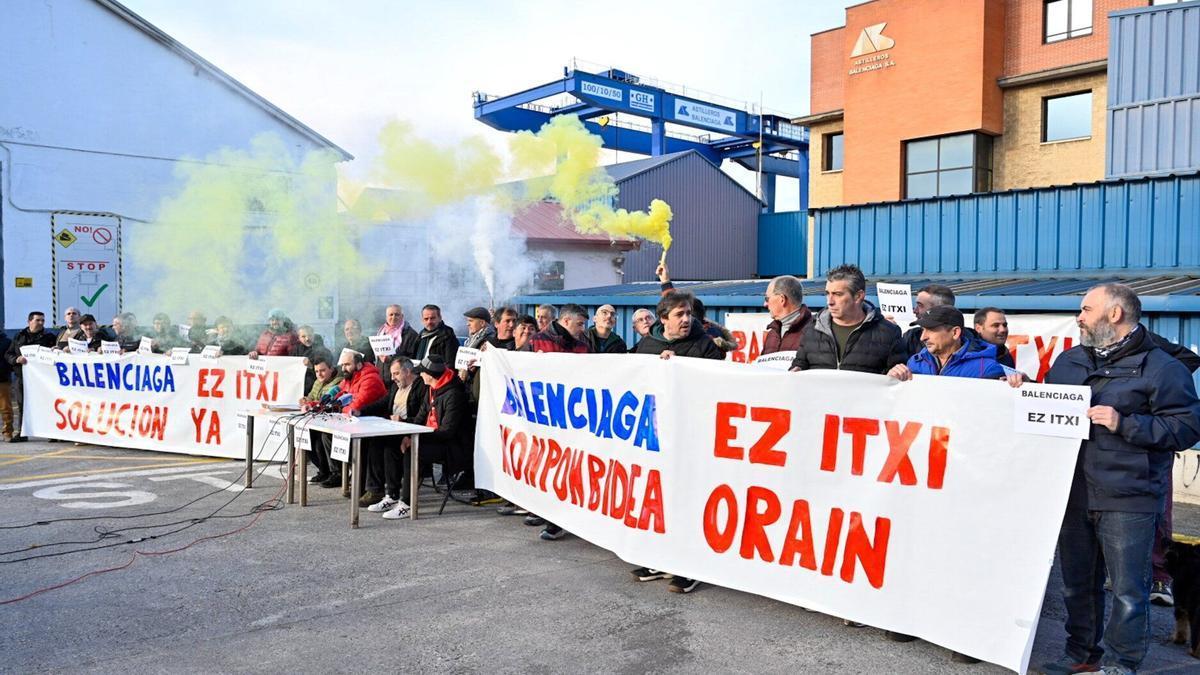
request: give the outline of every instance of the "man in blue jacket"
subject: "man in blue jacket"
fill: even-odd
[[[909,358],[906,364],[898,364],[889,371],[888,375],[902,381],[908,380],[914,374],[993,379],[1005,378],[1005,372],[997,359],[997,346],[971,337],[965,330],[965,322],[962,313],[952,305],[941,305],[928,309],[913,325],[921,328],[921,341],[925,347]]]
[[[1064,586],[1068,637],[1063,658],[1042,668],[1047,673],[1071,673],[1099,671],[1105,651],[1104,672],[1134,673],[1148,651],[1151,556],[1157,520],[1162,517],[1175,450],[1187,449],[1200,440],[1200,405],[1188,368],[1157,346],[1148,330],[1140,325],[1141,304],[1135,293],[1123,284],[1102,284],[1088,290],[1077,318],[1082,343],[1060,355],[1045,378],[1048,383],[1090,386],[1092,406],[1086,411],[1092,424],[1090,438],[1082,442],[1058,545]],[[1103,587],[1106,569],[1112,581],[1113,604],[1106,626],[1104,619],[1105,600]]]

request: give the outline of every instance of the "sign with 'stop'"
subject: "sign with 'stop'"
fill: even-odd
[[[63,307],[76,306],[84,313],[92,314],[98,318],[115,316],[120,310],[119,304],[121,280],[120,259],[120,219],[111,216],[89,215],[53,214],[53,222],[57,233],[55,237],[56,244],[52,246],[54,271],[55,301],[54,314],[58,315]]]

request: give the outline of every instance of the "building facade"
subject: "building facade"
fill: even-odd
[[[1148,25],[1199,4],[1144,0],[873,0],[846,9],[846,25],[812,35],[811,114],[795,121],[811,128],[810,207],[816,208],[1089,182],[1105,178],[1111,99],[1108,89],[1111,62],[1125,55],[1111,50],[1110,28],[1121,14],[1163,15],[1162,19],[1145,19]],[[1188,94],[1188,86],[1163,89],[1178,97]],[[1180,81],[1196,69],[1180,65]]]

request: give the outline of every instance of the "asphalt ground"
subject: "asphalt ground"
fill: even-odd
[[[888,641],[878,629],[845,627],[840,620],[753,595],[709,585],[685,596],[668,592],[666,582],[638,583],[629,573],[630,566],[610,553],[573,536],[545,543],[520,518],[453,503],[437,517],[438,495],[424,488],[419,521],[386,521],[363,510],[360,530],[350,530],[348,503],[337,490],[311,488],[309,506],[255,511],[280,491],[279,465],[263,465],[254,490],[240,491],[241,463],[137,451],[32,441],[24,444],[0,444],[0,526],[66,518],[101,518],[0,530],[0,602],[100,570],[128,565],[0,608],[0,672],[188,673],[237,672],[492,672],[497,673],[624,672],[1003,673],[999,666],[952,664],[947,650],[921,641],[903,644]],[[1173,626],[1171,609],[1152,609],[1153,646],[1142,673],[1200,673],[1200,662],[1168,642]],[[1061,648],[1063,612],[1057,570],[1051,576],[1032,664],[1056,658]],[[1200,536],[1200,506],[1176,504],[1177,531]],[[243,532],[199,542],[169,555],[132,555],[173,549],[250,525]],[[112,544],[109,548],[17,561],[24,558]],[[123,519],[117,516],[170,511],[197,499],[177,512]],[[105,535],[111,529],[148,525],[160,526]],[[129,546],[120,542],[156,534],[164,535]],[[215,513],[224,517],[193,524],[191,520]]]

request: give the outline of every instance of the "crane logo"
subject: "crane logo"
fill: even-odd
[[[895,40],[881,34],[887,24],[884,22],[864,28],[858,38],[849,57],[854,58],[890,49],[895,46]]]

